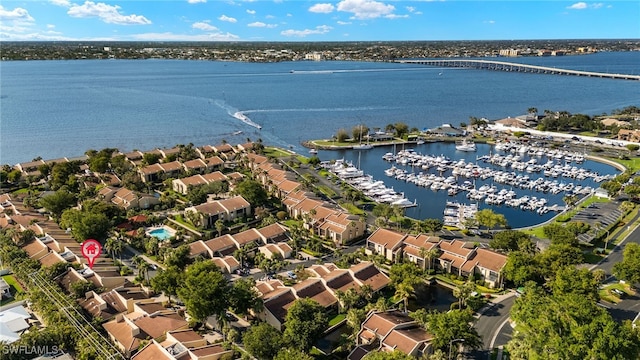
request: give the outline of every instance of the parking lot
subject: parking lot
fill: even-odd
[[[592,229],[603,229],[608,227],[612,224],[616,222],[622,213],[618,206],[620,204],[616,201],[605,203],[593,203],[583,209],[573,216],[572,220],[579,221],[589,224]],[[594,232],[589,232],[584,234],[580,234],[577,239],[581,242],[588,243],[592,241],[594,236]]]

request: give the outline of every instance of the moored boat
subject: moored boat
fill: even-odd
[[[472,141],[474,140],[465,139],[464,140],[458,141],[456,143],[456,150],[470,152],[474,152],[478,149],[476,149],[476,144]]]

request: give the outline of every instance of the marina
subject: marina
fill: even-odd
[[[509,226],[514,228],[534,225],[545,221],[566,208],[565,199],[570,196],[578,199],[593,193],[600,183],[609,179],[617,174],[617,170],[610,166],[587,159],[584,154],[562,149],[552,149],[533,144],[499,143],[495,145],[475,144],[477,152],[457,150],[457,145],[450,143],[427,143],[400,150],[390,147],[379,147],[365,151],[337,151],[345,158],[335,161],[342,170],[335,174],[378,202],[392,203],[398,201],[411,206],[406,209],[406,214],[417,219],[432,218],[443,219],[446,224],[463,227],[466,219],[480,209],[489,208],[506,216]],[[395,196],[382,198],[369,188],[375,184],[375,191]],[[320,156],[335,153],[320,150]]]

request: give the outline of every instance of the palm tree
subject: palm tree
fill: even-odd
[[[424,255],[425,262],[428,262],[429,266],[429,272],[430,272],[433,260],[434,259],[438,257],[440,253],[439,249],[435,247],[434,247],[429,250],[428,250],[423,254],[419,254],[422,256]]]
[[[224,222],[220,219],[218,219],[214,224],[215,227],[218,232],[218,237],[220,237],[223,229],[225,228],[225,226]]]
[[[464,283],[453,289],[453,296],[457,298],[459,302],[459,306],[460,310],[464,306],[466,301],[469,297],[474,290],[475,292],[475,285],[472,281],[468,281]]]
[[[404,303],[404,310],[406,314],[408,311],[408,300],[413,294],[415,290],[413,285],[411,282],[405,281],[396,285],[395,298],[399,297],[403,299]]]
[[[151,267],[151,265],[143,259],[142,260],[138,266],[137,264],[138,272],[138,276],[143,278],[145,284],[148,284],[149,282],[148,276],[148,272]]]
[[[112,254],[112,258],[115,262],[115,255],[118,254],[120,262],[121,260],[121,256],[124,249],[124,244],[121,240],[114,238],[110,238],[106,241],[105,246],[106,250],[110,252]]]

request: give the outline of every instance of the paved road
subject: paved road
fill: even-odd
[[[504,345],[509,341],[511,327],[508,321],[511,308],[515,301],[515,296],[511,295],[502,299],[481,311],[481,315],[478,319],[474,326],[477,331],[481,336],[483,341],[483,349],[471,352],[469,355],[475,359],[489,359],[490,355],[491,349],[500,345]]]

